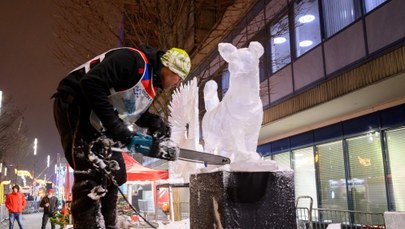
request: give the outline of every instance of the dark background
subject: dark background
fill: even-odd
[[[0,88],[3,92],[3,98],[11,96],[18,107],[24,110],[24,126],[27,131],[26,135],[30,144],[28,150],[33,152],[33,147],[34,138],[38,138],[37,158],[31,157],[27,157],[26,161],[20,162],[20,169],[32,170],[35,162],[36,174],[43,173],[46,166],[46,157],[50,154],[51,162],[55,163],[57,152],[63,157],[63,152],[60,143],[58,134],[54,123],[52,111],[52,101],[50,98],[55,91],[57,84],[70,69],[59,63],[56,57],[54,57],[51,51],[56,45],[65,45],[63,44],[56,44],[57,40],[54,35],[55,25],[53,15],[57,9],[51,0],[42,0],[38,1],[30,0],[5,0],[0,2]],[[54,164],[51,163],[49,170],[53,173],[54,168]]]

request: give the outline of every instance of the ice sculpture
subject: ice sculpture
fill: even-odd
[[[175,142],[182,148],[200,151],[203,151],[203,148],[199,142],[200,141],[199,126],[199,120],[198,113],[199,115],[198,100],[198,91],[197,80],[195,77],[193,80],[181,85],[173,94],[171,103],[169,104],[170,115],[168,120],[171,127],[171,139]],[[183,179],[178,182],[188,182],[190,174],[194,173],[204,165],[178,160],[173,162],[169,162],[169,171],[171,180],[180,179]]]
[[[219,99],[217,93],[217,91],[218,87],[216,82],[212,80],[211,80],[207,82],[206,83],[204,89],[204,99],[205,107],[206,111],[210,111],[216,107],[219,103]]]
[[[256,152],[258,137],[261,126],[263,114],[262,103],[259,94],[260,87],[259,72],[259,58],[263,55],[264,51],[263,46],[258,42],[255,41],[250,43],[248,48],[242,48],[238,49],[230,43],[221,43],[218,45],[220,54],[229,65],[228,69],[230,74],[229,79],[229,87],[221,102],[217,102],[216,85],[215,81],[208,81],[204,89],[204,93],[211,93],[204,96],[207,111],[202,120],[202,130],[204,141],[204,150],[225,156],[230,158],[233,163],[242,162],[248,160],[260,160],[260,156]]]
[[[174,92],[169,108],[171,113],[169,120],[172,130],[171,140],[178,143],[180,147],[222,155],[230,158],[232,162],[230,170],[237,171],[273,171],[279,169],[274,161],[262,161],[259,155],[256,151],[258,138],[263,116],[262,104],[259,94],[260,87],[259,72],[259,59],[263,54],[264,50],[262,45],[258,42],[251,42],[248,48],[238,49],[230,43],[219,43],[219,53],[229,64],[230,80],[228,90],[222,101],[219,101],[217,91],[218,87],[215,81],[208,81],[204,88],[204,99],[206,111],[202,121],[202,129],[204,144],[204,151],[200,143],[198,109],[198,90],[196,78],[182,86]],[[179,161],[169,163],[169,169],[171,178],[182,176],[184,181],[188,182],[190,174],[198,172],[202,165]]]

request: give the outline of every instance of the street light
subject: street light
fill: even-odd
[[[34,148],[33,146],[34,150],[34,155],[38,154],[37,153],[37,143],[38,141],[36,137],[34,140]]]
[[[2,92],[0,89],[0,113],[1,115],[2,101]]]
[[[49,168],[50,164],[50,155],[47,155],[47,168]]]

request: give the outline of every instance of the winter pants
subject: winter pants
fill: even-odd
[[[95,187],[101,185],[102,181],[101,175],[96,171],[91,163],[87,160],[86,151],[79,146],[84,144],[88,144],[94,134],[89,122],[89,111],[83,109],[85,113],[84,115],[79,105],[67,102],[63,96],[56,96],[54,103],[54,116],[56,125],[60,135],[66,158],[70,165],[75,171],[74,178],[74,182],[72,190],[73,195],[71,209],[72,216],[75,229],[116,229],[116,205],[118,188],[111,183],[106,185],[107,193],[102,197],[98,199],[91,199],[88,195]],[[88,173],[79,173],[84,170]],[[125,166],[123,168],[125,172]]]
[[[42,224],[41,229],[45,229],[46,227],[46,225],[48,221],[48,219],[50,215],[49,213],[44,213],[42,219]],[[51,223],[51,229],[55,229],[55,224],[53,223]]]

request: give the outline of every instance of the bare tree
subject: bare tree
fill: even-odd
[[[17,108],[13,102],[12,98],[5,98],[3,104],[0,115],[0,162],[5,163],[9,163],[14,164],[25,157],[26,151],[28,145],[23,124],[23,110]]]
[[[56,10],[54,16],[57,23],[55,34],[59,41],[52,50],[56,58],[62,63],[72,68],[101,53],[111,48],[119,46],[127,46],[136,47],[143,43],[165,50],[174,46],[184,47],[188,41],[195,48],[203,39],[215,23],[221,19],[221,14],[234,0],[221,1],[211,0],[152,0],[148,1],[136,0],[103,1],[89,0],[65,0],[56,2]],[[167,105],[171,93],[160,93],[160,97],[153,106],[157,112],[161,113],[163,117],[167,117]],[[191,55],[194,50],[188,50]]]
[[[176,46],[186,48],[192,59],[193,68],[200,65],[210,52],[216,49],[217,44],[234,29],[237,24],[244,21],[248,28],[240,37],[235,38],[235,45],[242,45],[246,40],[251,38],[266,24],[269,17],[276,17],[277,12],[269,9],[270,15],[256,17],[250,24],[240,15],[244,15],[259,1],[255,0],[121,0],[114,1],[103,0],[63,0],[57,2],[55,16],[57,23],[55,35],[60,41],[52,50],[59,61],[72,68],[101,53],[111,48],[119,46],[127,46],[136,47],[141,44],[147,44],[164,50]],[[170,100],[171,92],[159,93],[160,98],[156,100],[152,108],[163,117],[169,116],[167,106]],[[199,74],[198,86],[203,86],[210,78],[219,80],[222,76],[223,67],[213,71],[209,65]],[[288,24],[283,24],[277,32],[276,36],[288,30]],[[275,0],[274,7],[279,8],[285,1]],[[261,36],[256,36],[255,40],[268,39],[269,35]],[[274,64],[283,60],[273,60]]]

